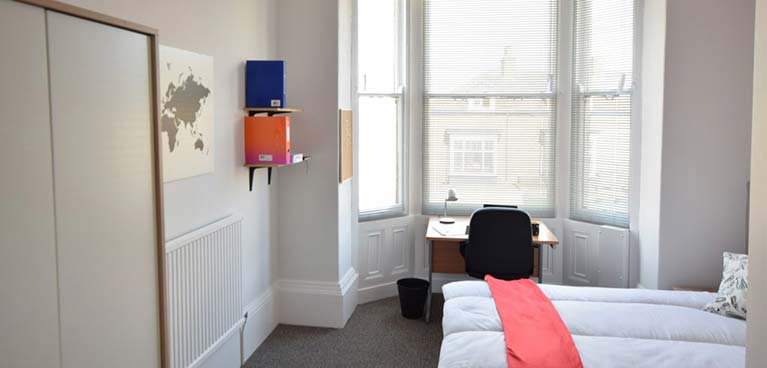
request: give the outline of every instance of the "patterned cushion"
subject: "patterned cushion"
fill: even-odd
[[[746,297],[748,286],[747,278],[748,260],[748,255],[725,252],[723,256],[723,277],[718,292],[718,296],[715,300],[704,307],[705,311],[743,319],[746,319],[747,314]]]

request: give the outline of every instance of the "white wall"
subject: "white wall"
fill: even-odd
[[[215,106],[215,169],[214,173],[165,184],[165,215],[166,239],[171,239],[233,213],[244,215],[243,232],[243,268],[244,302],[249,306],[269,295],[271,285],[276,281],[277,253],[277,188],[274,182],[271,187],[266,186],[266,171],[257,170],[252,193],[248,191],[248,171],[242,167],[243,153],[244,61],[250,59],[274,59],[276,54],[275,31],[275,0],[233,0],[199,1],[169,0],[159,2],[150,0],[116,1],[90,0],[66,0],[66,2],[92,10],[157,28],[162,44],[205,54],[214,57],[215,84],[213,89]],[[260,321],[251,315],[246,336],[246,355],[265,337],[264,331],[274,327],[275,320]],[[209,366],[234,367],[239,365],[238,339],[234,338],[222,352],[225,356],[212,358]]]
[[[277,8],[277,53],[279,58],[286,61],[287,85],[287,106],[303,109],[301,113],[293,114],[291,118],[291,146],[294,152],[301,152],[311,155],[308,172],[304,165],[282,168],[277,172],[273,185],[279,186],[280,273],[282,278],[294,280],[339,281],[338,254],[338,182],[337,178],[338,146],[337,110],[338,106],[338,15],[337,2],[332,0],[313,1],[297,0],[279,0]]]
[[[338,109],[352,110],[351,91],[352,49],[352,0],[338,0],[338,20],[339,24],[338,35]],[[352,179],[339,184],[339,211],[338,215],[339,237],[339,280],[353,266],[353,260],[352,249],[354,249],[352,239],[356,239],[352,231],[354,218],[352,214],[357,210],[352,208]]]
[[[749,173],[749,160],[753,48],[753,0],[726,2],[715,0],[676,0],[667,2],[665,25],[665,47],[658,37],[663,27],[662,18],[645,22],[646,50],[653,49],[655,53],[643,56],[645,72],[643,97],[647,99],[643,105],[644,120],[642,139],[642,191],[640,204],[641,272],[642,286],[668,288],[676,285],[716,287],[721,278],[722,251],[745,253],[746,239],[746,185]],[[662,16],[662,3],[646,2],[647,11]],[[658,58],[664,58],[663,85],[659,83]],[[658,127],[658,118],[662,118],[662,129]],[[659,156],[661,174],[657,173]]]
[[[767,352],[764,348],[764,343],[767,339],[767,229],[764,225],[767,221],[767,0],[757,0],[756,25],[753,115],[751,178],[752,177],[749,254],[749,283],[748,306],[749,310],[747,334],[747,366],[754,368],[767,366]]]
[[[662,180],[659,269],[659,286],[666,289],[674,285],[717,286],[721,280],[722,251],[745,252],[746,236],[747,181],[749,176],[752,76],[753,64],[754,0],[729,1],[709,0],[675,0],[668,2],[664,103]]]
[[[638,217],[639,233],[639,286],[649,288],[658,288],[658,253],[660,218],[660,204],[663,125],[663,118],[666,27],[666,0],[645,1],[643,20],[641,88],[643,92],[641,111],[642,120],[641,127],[641,142],[640,205]]]
[[[358,305],[358,289],[357,272],[354,267],[357,257],[357,229],[355,225],[357,220],[357,211],[352,198],[353,179],[338,184],[339,207],[338,212],[339,240],[338,247],[338,274],[339,280],[343,280],[350,272],[355,279],[347,295],[342,296],[343,301],[342,320],[347,321]],[[352,110],[352,32],[353,0],[337,0],[338,18],[338,109]],[[337,170],[337,177],[340,176],[340,163]],[[340,128],[338,130],[339,140],[338,145],[340,147]],[[340,158],[340,148],[338,157]]]
[[[281,323],[335,327],[343,326],[356,305],[357,274],[352,266],[351,183],[339,184],[339,148],[338,108],[350,106],[348,74],[350,38],[348,34],[338,31],[349,29],[350,2],[334,0],[282,0],[277,3],[277,56],[286,61],[287,75],[287,106],[304,109],[302,113],[292,114],[291,145],[294,152],[302,152],[312,156],[307,168],[305,164],[280,168],[275,183],[279,186],[280,282]]]

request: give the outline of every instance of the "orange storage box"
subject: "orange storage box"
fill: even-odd
[[[290,164],[292,160],[290,144],[290,117],[286,116],[273,116],[269,117],[259,116],[245,117],[244,128],[245,150],[245,156],[246,164],[253,165],[277,165]]]

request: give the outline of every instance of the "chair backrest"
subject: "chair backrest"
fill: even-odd
[[[512,208],[516,209],[519,207],[516,205],[508,205],[490,204],[483,204],[483,208]]]
[[[469,231],[468,244],[465,248],[465,260],[467,273],[472,277],[483,278],[487,274],[500,279],[510,280],[530,277],[533,271],[534,263],[534,251],[532,241],[531,219],[527,213],[518,209],[493,207],[476,210],[471,217]]]

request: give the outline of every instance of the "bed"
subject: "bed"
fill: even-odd
[[[745,367],[746,321],[702,311],[703,306],[714,299],[717,294],[706,292],[672,291],[539,285],[540,289],[551,301],[570,334],[585,367],[650,367],[655,368],[678,367]],[[444,298],[443,339],[438,367],[508,368],[503,327],[488,285],[483,281],[462,281],[446,284],[443,289]]]

